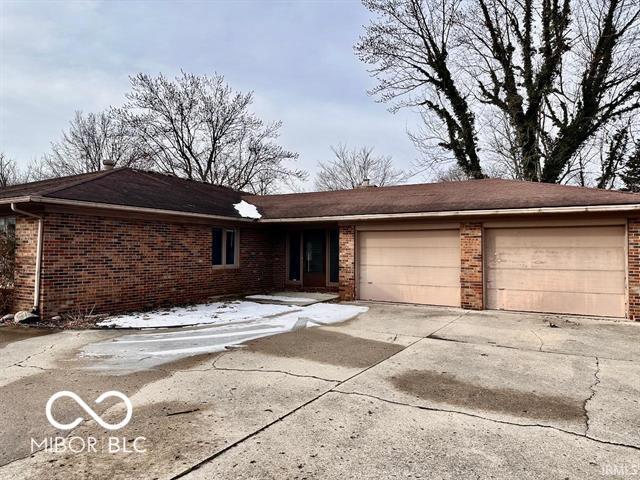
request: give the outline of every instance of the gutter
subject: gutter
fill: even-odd
[[[414,219],[448,217],[462,217],[520,215],[559,214],[568,213],[600,213],[623,212],[635,212],[640,211],[640,204],[625,204],[621,205],[585,206],[506,209],[464,210],[408,213],[378,214],[346,215],[323,216],[317,217],[299,217],[283,218],[261,219],[260,223],[316,222],[323,221],[356,221],[402,219]]]
[[[640,212],[640,204],[599,205],[587,206],[555,207],[544,207],[500,209],[460,210],[404,213],[391,213],[340,215],[280,218],[265,218],[257,219],[206,214],[142,207],[63,199],[34,195],[36,196],[28,196],[0,199],[0,204],[28,203],[28,202],[63,205],[141,213],[170,215],[182,217],[239,222],[276,224],[293,222],[300,223],[308,222],[385,220],[392,219],[417,219],[451,217],[503,216],[510,215],[531,215],[554,214],[589,213]]]
[[[32,313],[39,315],[40,307],[40,293],[41,277],[42,261],[43,239],[43,228],[44,224],[43,217],[20,209],[16,207],[16,203],[12,202],[11,205],[11,210],[19,214],[38,219],[38,229],[36,255],[36,266],[34,288],[34,303]]]
[[[30,196],[24,201],[38,203],[64,205],[93,208],[132,212],[139,213],[161,214],[185,217],[241,222],[255,222],[254,219],[238,217],[232,217],[220,215],[205,214],[171,210],[113,204],[94,202],[89,202],[40,196]]]

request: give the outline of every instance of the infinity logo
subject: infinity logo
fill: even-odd
[[[46,405],[46,416],[51,425],[59,429],[66,430],[72,429],[79,425],[85,418],[79,417],[70,423],[64,424],[57,422],[53,417],[51,411],[53,405],[55,401],[62,397],[68,397],[72,399],[83,409],[102,427],[109,430],[116,430],[121,428],[128,424],[132,416],[133,410],[132,404],[128,397],[118,391],[108,391],[100,395],[95,401],[96,404],[100,404],[106,399],[110,397],[116,397],[120,399],[125,403],[127,410],[125,418],[120,422],[114,425],[106,422],[74,392],[68,391],[60,391],[51,396]]]

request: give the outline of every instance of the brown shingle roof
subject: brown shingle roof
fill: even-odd
[[[241,218],[233,205],[241,200],[241,193],[228,188],[183,179],[158,173],[140,171],[127,168],[119,168],[106,171],[42,181],[0,189],[0,199],[24,196],[41,196],[46,198],[71,200],[193,213],[237,218]]]
[[[640,195],[622,192],[572,186],[495,179],[408,185],[323,192],[261,196],[250,197],[245,199],[257,205],[265,218],[299,218],[356,215],[482,210],[605,205],[619,205],[640,204]]]
[[[88,202],[237,218],[241,218],[233,205],[242,199],[257,206],[264,219],[282,219],[363,215],[510,209],[583,206],[640,205],[640,194],[571,186],[496,179],[409,185],[324,192],[259,196],[246,194],[227,188],[156,173],[123,168],[25,184],[0,189],[0,201],[27,196]]]
[[[37,194],[43,195],[50,191],[53,191],[64,188],[100,177],[115,171],[105,171],[88,173],[39,181],[21,184],[0,188],[0,199],[12,198]]]

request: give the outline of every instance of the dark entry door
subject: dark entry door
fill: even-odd
[[[326,285],[326,233],[322,230],[310,230],[304,232],[303,253],[303,287],[320,287]]]

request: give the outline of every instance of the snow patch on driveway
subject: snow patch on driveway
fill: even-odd
[[[199,311],[204,311],[212,321],[210,325],[191,328],[170,329],[159,331],[144,331],[119,337],[109,341],[96,343],[86,346],[80,355],[89,362],[88,369],[125,373],[151,368],[172,361],[199,354],[221,352],[231,348],[238,347],[251,340],[311,327],[335,324],[348,320],[367,311],[369,307],[350,305],[319,303],[304,307],[293,307],[280,305],[258,304],[251,302],[234,302],[236,311],[214,309],[211,304],[192,307]],[[262,312],[274,312],[274,307],[287,308],[279,314],[258,317],[254,316],[259,307],[267,307]],[[163,326],[167,326],[172,322],[168,318],[173,315],[154,314],[148,317],[156,323],[163,321]],[[139,324],[142,320],[134,316],[120,316],[120,324]]]
[[[236,301],[232,302],[219,302],[174,308],[166,310],[157,310],[149,312],[120,315],[106,319],[96,325],[100,327],[131,328],[163,328],[183,326],[193,326],[203,324],[225,324],[250,321],[298,311],[304,308],[289,305],[265,304],[243,301]]]

